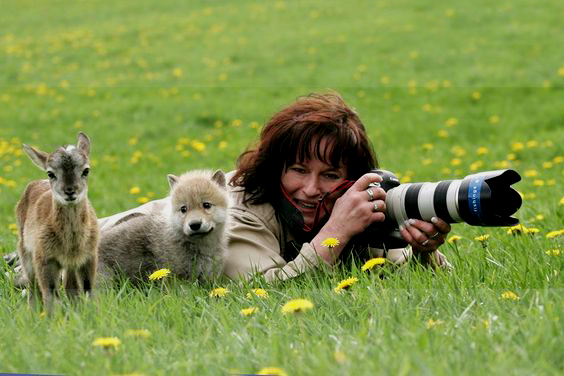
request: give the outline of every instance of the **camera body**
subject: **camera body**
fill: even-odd
[[[510,186],[522,179],[516,171],[510,169],[490,171],[469,175],[462,179],[432,182],[400,184],[399,179],[392,173],[386,170],[377,169],[370,171],[381,176],[383,181],[372,185],[382,187],[386,192],[386,218],[384,222],[371,224],[359,237],[372,247],[389,249],[406,247],[407,243],[403,239],[399,231],[399,225],[410,218],[430,221],[432,217],[438,217],[449,223],[463,222],[476,226],[513,226],[519,223],[518,218],[510,217],[521,207],[522,201],[520,194]]]

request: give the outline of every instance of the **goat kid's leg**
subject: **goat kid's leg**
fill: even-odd
[[[85,293],[92,295],[95,284],[95,278],[96,274],[97,264],[95,259],[91,259],[83,265],[80,269],[79,274],[82,282],[83,288]]]
[[[55,259],[48,259],[43,261],[36,271],[37,280],[41,292],[44,308],[47,314],[51,314],[53,309],[53,299],[58,297],[58,290],[60,279],[61,266]]]
[[[66,269],[64,275],[64,283],[65,291],[68,297],[72,299],[76,298],[82,287],[79,284],[79,271],[74,269]]]

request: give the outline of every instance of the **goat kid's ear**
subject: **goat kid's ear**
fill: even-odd
[[[23,144],[23,148],[25,153],[27,154],[34,164],[44,171],[48,170],[47,169],[47,160],[49,156],[49,154],[40,150],[34,148],[25,144]]]
[[[213,174],[212,179],[212,180],[219,184],[222,187],[226,187],[226,180],[225,175],[222,170],[218,170]]]
[[[83,152],[88,156],[90,152],[90,140],[86,134],[82,132],[79,132],[78,137],[77,148]]]
[[[169,185],[171,189],[175,186],[178,181],[179,178],[176,176],[172,174],[168,174],[167,177]]]

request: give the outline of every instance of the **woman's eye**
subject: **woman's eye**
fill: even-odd
[[[204,209],[210,209],[212,206],[212,204],[208,202],[205,202],[202,204]]]
[[[339,175],[335,174],[326,174],[325,177],[331,180],[337,180],[341,178]]]
[[[186,213],[187,211],[187,206],[185,205],[181,206],[180,209],[181,213]]]
[[[298,167],[291,167],[293,168],[289,168],[293,171],[299,173],[305,173],[305,169]]]
[[[82,177],[87,177],[89,174],[89,168],[85,168],[87,169],[84,169],[82,173]]]
[[[55,174],[53,172],[49,171],[47,173],[49,179],[55,180],[56,178]]]

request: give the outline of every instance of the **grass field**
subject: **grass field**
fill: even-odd
[[[238,154],[254,142],[262,124],[275,112],[301,95],[320,90],[337,90],[361,114],[383,167],[396,172],[404,182],[459,178],[477,171],[514,167],[524,179],[516,185],[525,200],[517,215],[529,233],[509,235],[506,228],[481,228],[456,223],[451,234],[462,238],[441,247],[456,269],[451,273],[435,273],[413,266],[393,272],[384,267],[382,275],[360,271],[360,265],[324,270],[282,283],[237,283],[195,284],[170,278],[133,289],[127,282],[99,292],[95,300],[63,305],[52,317],[42,318],[14,288],[6,266],[0,265],[0,372],[102,375],[249,374],[271,366],[289,375],[428,374],[466,374],[557,375],[564,369],[564,298],[562,237],[555,234],[564,228],[564,57],[563,2],[555,0],[453,1],[441,5],[434,1],[202,1],[2,1],[0,11],[0,255],[16,249],[14,206],[28,181],[44,176],[21,151],[22,142],[50,150],[63,143],[75,143],[78,131],[85,131],[93,141],[89,196],[100,218],[167,194],[166,174],[204,167],[233,170]],[[311,300],[314,308],[300,314],[282,314],[281,307],[296,297]],[[338,295],[332,290],[343,278],[359,278],[349,291]],[[121,344],[106,348],[92,345],[100,337],[117,337]],[[266,299],[245,295],[258,286],[269,292]],[[211,298],[210,291],[218,286],[230,289],[225,297]],[[240,310],[257,306],[258,312],[245,317]]]

